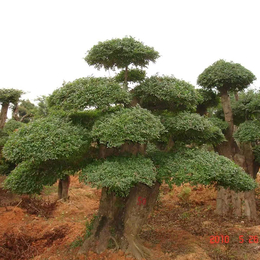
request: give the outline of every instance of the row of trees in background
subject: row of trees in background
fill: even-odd
[[[163,182],[180,185],[188,182],[192,184],[214,185],[219,188],[217,202],[217,213],[223,215],[245,215],[251,218],[256,218],[256,210],[254,192],[256,185],[255,180],[260,160],[260,147],[258,141],[260,137],[259,105],[260,93],[252,91],[243,92],[256,78],[252,73],[239,64],[222,60],[216,62],[199,75],[198,83],[202,88],[198,89],[186,82],[170,76],[158,76],[146,77],[143,69],[151,62],[155,62],[159,55],[156,51],[131,37],[127,37],[98,43],[91,49],[85,59],[89,65],[93,65],[97,68],[114,69],[124,69],[114,78],[100,78],[88,77],[65,83],[47,98],[48,112],[21,126],[7,138],[3,150],[4,157],[13,167],[5,182],[5,187],[22,194],[40,193],[45,185],[52,185],[59,179],[59,198],[68,198],[69,176],[79,171],[80,180],[102,189],[99,212],[93,223],[92,235],[85,241],[80,251],[84,253],[90,249],[101,253],[109,244],[128,252],[140,259],[150,253],[137,236],[156,202],[160,186]],[[146,205],[138,205],[138,197],[146,198]],[[129,91],[128,82],[136,82],[135,87]],[[18,117],[12,117],[19,121]]]

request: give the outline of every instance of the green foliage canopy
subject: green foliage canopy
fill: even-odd
[[[20,90],[14,89],[0,89],[0,103],[5,103],[10,104],[8,103],[16,104],[18,101],[21,95],[25,93],[24,92]]]
[[[3,152],[4,156],[9,160],[16,163],[29,160],[30,161],[41,162],[59,159],[68,158],[74,154],[79,152],[80,148],[89,144],[89,136],[85,129],[78,126],[74,126],[69,122],[64,121],[63,119],[53,117],[51,118],[47,118],[35,120],[34,122],[27,124],[18,129],[18,131],[10,135],[10,136],[4,147]]]
[[[234,137],[238,139],[240,143],[241,142],[255,142],[259,140],[260,140],[260,122],[257,120],[253,120],[255,121],[247,121],[239,125],[239,127],[237,131],[235,132]]]
[[[153,157],[156,165],[159,165],[157,178],[166,180],[167,183],[180,185],[184,183],[190,183],[193,185],[197,185],[197,184],[222,186],[237,191],[245,191],[254,189],[257,185],[255,181],[250,176],[245,173],[243,169],[227,158],[219,155],[214,152],[198,149],[184,149],[170,154],[158,155]]]
[[[208,119],[204,117],[194,113],[182,112],[176,116],[170,117],[163,117],[162,121],[165,127],[168,132],[172,137],[174,141],[179,141],[187,143],[187,144],[194,143],[201,145],[205,143],[213,144],[217,144],[225,140],[224,136],[219,128],[212,124]]]
[[[131,187],[135,186],[138,183],[143,183],[149,186],[152,186],[156,178],[156,171],[152,161],[148,158],[145,158],[141,156],[136,157],[117,157],[109,158],[104,161],[102,160],[98,160],[90,164],[81,171],[80,176],[80,180],[86,183],[90,183],[94,186],[101,187],[107,187],[111,191],[115,192],[118,196],[127,196]]]
[[[248,87],[256,78],[252,72],[245,68],[240,64],[231,62],[227,62],[224,60],[219,60],[214,63],[203,71],[199,76],[197,80],[197,84],[207,89],[211,89],[216,88],[219,92],[226,91],[240,91]]]
[[[217,117],[213,116],[214,117],[209,117],[208,119],[211,123],[217,127],[222,130],[223,133],[228,127],[228,123],[225,121]]]
[[[123,144],[128,141],[139,143],[146,143],[150,140],[158,139],[160,135],[164,130],[164,128],[159,119],[150,112],[149,111],[138,106],[133,108],[123,109],[108,116],[106,116],[95,122],[91,134],[94,139],[99,141],[100,144],[105,144],[109,147],[117,147]]]
[[[11,190],[15,193],[20,194],[39,194],[42,190],[45,185],[52,185],[58,180],[57,172],[55,172],[53,168],[45,169],[41,168],[39,164],[31,161],[24,161],[18,165],[11,173],[6,179],[4,183],[4,187]]]
[[[216,153],[203,150],[185,148],[187,149],[180,149],[174,153],[169,153],[155,152],[149,155],[150,159],[142,156],[134,157],[111,157],[104,160],[98,160],[87,165],[80,174],[80,180],[98,187],[105,187],[114,192],[119,196],[127,196],[131,187],[139,183],[143,183],[151,187],[156,180],[160,182],[164,180],[170,185],[175,184],[180,185],[185,183],[209,185],[221,186],[232,189],[236,191],[245,191],[253,189],[257,186],[255,182],[250,176],[245,173],[243,169],[227,158]]]
[[[11,119],[7,121],[3,129],[3,131],[9,135],[12,134],[12,133],[23,125],[23,123],[19,121],[13,120],[15,119]]]
[[[89,65],[93,65],[95,68],[99,69],[103,67],[105,70],[118,68],[120,69],[125,68],[132,64],[135,66],[146,67],[150,61],[155,62],[156,59],[159,58],[159,53],[151,47],[147,46],[131,37],[126,37],[118,40],[118,38],[101,42],[94,46],[89,50],[85,60]]]
[[[205,89],[201,88],[203,89],[197,89],[197,90],[202,97],[201,101],[200,99],[197,106],[197,112],[201,114],[202,115],[206,114],[208,108],[215,107],[220,103],[220,99],[217,94],[213,91],[211,90]]]
[[[70,110],[83,110],[87,108],[92,106],[99,109],[105,109],[109,108],[113,104],[126,104],[130,102],[130,94],[121,88],[121,86],[112,79],[104,78],[100,78],[89,77],[85,78],[81,78],[74,81],[66,83],[60,88],[56,90],[49,96],[48,100],[49,106],[59,109]]]
[[[144,80],[146,76],[146,72],[144,70],[136,69],[130,69],[132,70],[128,70],[127,75],[127,81],[130,82],[139,82]],[[125,80],[125,70],[123,70],[115,76],[115,80],[118,82],[124,82]]]
[[[13,119],[9,119],[11,120],[8,120],[3,129],[0,129],[0,153],[2,153],[2,149],[7,141],[9,136],[10,135],[16,130],[22,126],[24,124],[20,122]],[[4,157],[0,156],[0,174],[3,175],[7,175],[15,168],[15,164],[10,162],[11,161],[7,161]]]
[[[156,75],[146,79],[139,85],[134,89],[134,94],[139,100],[140,105],[151,110],[166,110],[173,111],[177,112],[185,110],[194,111],[198,103],[202,98],[199,93],[195,90],[194,86],[182,80],[179,80],[173,77],[165,76],[161,77]]]
[[[237,125],[246,121],[247,120],[260,119],[260,92],[258,91],[249,90],[249,91],[239,93],[239,99],[237,100],[236,101],[233,97],[231,100],[231,105],[234,118],[234,123]]]

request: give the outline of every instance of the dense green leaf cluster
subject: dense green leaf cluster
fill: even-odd
[[[158,52],[131,37],[126,37],[98,43],[90,50],[85,58],[89,65],[93,65],[97,68],[114,69],[123,69],[114,79],[87,77],[66,83],[47,98],[42,97],[39,111],[25,100],[20,105],[20,118],[30,111],[37,111],[33,113],[39,117],[52,114],[54,116],[36,120],[20,127],[16,123],[11,121],[0,134],[5,143],[3,153],[7,160],[18,164],[5,181],[5,187],[17,193],[38,194],[45,185],[52,185],[57,179],[81,169],[80,180],[98,187],[105,187],[121,196],[127,196],[131,187],[141,183],[152,186],[155,181],[165,181],[170,185],[174,183],[180,185],[188,182],[192,184],[217,185],[239,191],[246,191],[256,188],[256,183],[243,170],[228,159],[215,153],[202,150],[191,149],[189,144],[217,144],[225,140],[222,132],[228,127],[227,123],[215,118],[208,119],[192,112],[196,111],[201,114],[206,114],[207,108],[218,104],[219,99],[212,89],[215,88],[219,91],[239,91],[250,85],[256,76],[239,64],[220,60],[209,67],[198,77],[198,84],[205,88],[197,91],[193,85],[173,77],[156,75],[145,79],[145,72],[131,67],[146,67],[150,61],[154,62],[159,56]],[[126,156],[126,154],[101,160],[98,145],[103,144],[107,147],[119,147],[125,143],[146,144],[155,140],[156,146],[150,143],[145,156]],[[252,94],[245,94],[241,101],[236,103],[235,114],[242,114],[241,118],[252,119],[258,116],[260,99]],[[241,141],[259,141],[260,125],[258,121],[241,124],[237,132],[237,138]],[[22,93],[15,90],[0,90],[0,102],[16,103]],[[127,91],[127,81],[141,82],[131,93]],[[142,107],[124,108],[137,101]],[[171,153],[163,152],[165,143],[169,144]],[[260,154],[260,146],[255,146],[255,154]],[[125,82],[125,90],[118,82]],[[254,111],[253,117],[249,118],[248,113]],[[120,149],[109,149],[113,151],[120,152]],[[145,109],[150,109],[154,114]]]
[[[215,88],[220,92],[224,90],[229,91],[240,91],[248,87],[256,78],[252,72],[245,68],[240,64],[231,62],[227,62],[223,60],[219,60],[204,70],[199,76],[197,80],[197,84],[207,89],[211,89]]]
[[[110,158],[104,161],[100,160],[94,162],[90,164],[85,168],[84,168],[80,174],[80,180],[86,183],[90,183],[94,186],[101,187],[107,187],[110,191],[114,191],[120,196],[127,196],[131,187],[135,186],[138,183],[143,183],[151,187],[156,178],[156,172],[153,163],[149,158],[145,158],[141,156],[136,157],[116,157]]]
[[[210,89],[206,89],[200,88],[202,89],[197,89],[197,90],[202,97],[202,98],[199,102],[200,105],[205,105],[207,107],[214,107],[218,105],[220,101],[218,94]]]
[[[7,104],[11,103],[16,104],[18,101],[21,95],[25,93],[24,92],[20,90],[14,89],[0,89],[0,103],[9,103]]]
[[[74,125],[79,125],[83,127],[88,130],[91,130],[96,120],[102,116],[104,116],[104,112],[103,112],[99,110],[87,110],[85,111],[73,112],[68,115],[68,116]]]
[[[0,130],[0,149],[3,147],[7,140],[9,135],[1,129]]]
[[[100,78],[89,77],[78,79],[72,82],[68,82],[58,89],[53,92],[48,99],[49,106],[58,108],[56,109],[73,110],[83,110],[89,107],[93,107],[101,109],[105,109],[109,108],[112,104],[128,104],[130,101],[130,94],[121,88],[119,84],[112,79],[104,78]]]
[[[239,127],[237,131],[235,132],[234,137],[238,139],[240,143],[241,142],[255,142],[259,140],[260,140],[260,122],[256,120],[252,121],[247,121],[239,125]]]
[[[11,161],[17,163],[28,160],[40,162],[57,159],[68,158],[74,154],[79,152],[80,148],[89,143],[89,139],[88,132],[84,129],[78,126],[74,126],[69,122],[67,122],[59,118],[51,117],[49,118],[39,119],[31,123],[24,125],[20,128],[15,133],[11,134],[3,149],[3,153],[6,158]]]
[[[2,153],[2,149],[7,141],[10,134],[11,134],[16,130],[24,124],[20,122],[12,119],[11,119],[9,120],[8,120],[3,129],[0,129],[0,153]],[[0,155],[0,174],[3,175],[7,175],[15,168],[15,164],[11,162],[6,160],[6,158],[5,158]]]
[[[223,131],[225,131],[228,127],[228,123],[217,117],[213,116],[214,117],[209,117],[208,120]]]
[[[162,121],[166,129],[171,136],[174,141],[179,141],[184,142],[188,144],[195,143],[200,145],[206,143],[217,144],[225,140],[224,136],[219,128],[212,124],[208,119],[204,117],[194,113],[183,112],[173,117],[163,117]]]
[[[159,110],[180,111],[187,110],[194,111],[198,103],[202,98],[199,93],[195,90],[194,86],[182,80],[179,80],[173,77],[163,76],[164,77],[157,76],[153,76],[146,79],[139,85],[134,89],[134,94],[140,101],[141,106],[147,108],[151,110]]]
[[[255,181],[250,176],[245,173],[243,169],[227,158],[219,155],[214,152],[211,152],[199,149],[184,149],[171,154],[166,154],[154,157],[155,164],[159,165],[157,178],[164,179],[170,184],[173,183],[179,185],[186,183],[190,183],[193,185],[201,184],[206,185],[212,185],[222,186],[237,191],[245,191],[254,189],[257,185]]]
[[[3,131],[9,135],[12,134],[12,133],[23,125],[23,123],[15,120],[13,119],[11,119],[7,121],[3,129]]]
[[[214,91],[206,89],[197,89],[197,90],[202,97],[202,98],[199,102],[197,106],[197,112],[201,115],[205,115],[207,112],[208,108],[215,107],[219,104],[220,100],[219,96]]]
[[[150,140],[158,139],[160,135],[164,130],[164,128],[159,119],[147,110],[138,106],[131,108],[127,109],[123,109],[108,116],[106,116],[95,122],[91,133],[92,137],[100,143],[105,144],[109,147],[117,147],[123,144],[128,141],[139,143],[146,143]]]
[[[35,117],[38,118],[47,117],[49,113],[48,99],[47,96],[42,95],[42,96],[39,97],[35,100],[38,101],[37,108],[35,112]]]
[[[239,94],[239,98],[240,99],[236,100],[232,97],[231,102],[232,110],[234,118],[234,122],[237,126],[238,125],[246,120],[252,120],[256,118],[260,119],[260,91],[256,92],[252,90],[250,90],[246,92],[240,92]]]
[[[130,65],[145,67],[149,64],[150,61],[155,62],[156,59],[159,58],[159,53],[151,47],[147,46],[131,37],[126,37],[118,40],[118,38],[101,42],[94,46],[89,50],[85,60],[89,65],[94,65],[94,67],[98,69],[103,68],[107,70],[110,69],[119,68],[119,69],[128,67]]]
[[[39,164],[31,161],[24,161],[17,166],[6,179],[4,184],[5,188],[12,190],[12,192],[19,194],[39,194],[42,190],[44,185],[53,185],[57,180],[57,173],[52,168],[46,169],[42,169]]]
[[[145,79],[146,75],[146,71],[138,69],[131,69],[127,71],[127,81],[130,82],[139,82]],[[115,80],[118,82],[124,82],[125,80],[125,70],[123,70],[115,76]]]
[[[134,157],[111,157],[104,160],[97,160],[87,165],[80,174],[80,180],[98,187],[105,187],[114,192],[120,196],[127,196],[131,187],[139,183],[143,183],[151,187],[155,180],[161,182],[164,180],[170,185],[175,184],[180,185],[186,183],[190,183],[194,185],[200,184],[221,186],[232,189],[236,191],[246,191],[256,188],[256,183],[250,176],[245,173],[243,169],[227,158],[218,154],[204,150],[183,148],[174,153],[169,153],[155,152],[150,154],[148,159],[142,156]]]

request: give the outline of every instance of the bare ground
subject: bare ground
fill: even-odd
[[[260,221],[260,191],[257,189],[258,221],[251,221],[241,218],[232,220],[219,217],[213,213],[216,206],[216,191],[212,188],[196,187],[174,187],[171,191],[166,185],[162,185],[159,198],[156,207],[143,228],[141,238],[145,241],[145,245],[152,250],[151,260],[166,260],[170,259],[183,260],[231,259],[235,260],[250,259],[255,260],[260,259]],[[57,185],[46,187],[42,194],[33,198],[14,195],[0,188],[0,259],[7,260],[25,259],[44,260],[68,260],[77,259],[77,253],[86,232],[86,222],[90,223],[93,215],[97,213],[101,191],[79,183],[77,177],[72,177],[69,202],[57,201]],[[114,260],[133,259],[114,249],[108,249],[100,255],[91,252],[84,258],[90,260]],[[211,244],[209,239],[218,243]],[[0,183],[5,179],[1,176]]]

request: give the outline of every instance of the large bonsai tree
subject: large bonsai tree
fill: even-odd
[[[216,90],[220,95],[224,118],[228,125],[224,132],[226,140],[218,145],[215,146],[215,150],[220,154],[229,158],[245,169],[246,172],[253,177],[255,177],[259,167],[255,160],[251,149],[250,149],[244,145],[240,145],[234,138],[234,118],[230,98],[230,94],[239,92],[245,89],[256,79],[253,73],[245,68],[241,65],[236,63],[219,60],[204,70],[198,77],[197,83],[206,90]],[[228,190],[220,189],[218,193],[217,206],[217,213],[221,215],[226,215],[233,212],[235,215],[239,216],[243,213],[249,217],[256,218],[256,207],[255,203],[254,192],[242,193],[238,194]],[[244,210],[241,201],[245,202],[246,207]],[[236,94],[236,102],[238,96]]]
[[[76,162],[74,151],[77,155],[76,165],[80,168],[80,179],[86,183],[101,188],[102,192],[98,213],[93,222],[93,228],[91,234],[85,241],[79,253],[85,254],[90,249],[97,252],[101,252],[106,249],[108,245],[132,254],[138,259],[145,258],[149,251],[142,243],[138,236],[156,202],[160,185],[164,181],[170,185],[174,183],[179,185],[186,183],[222,186],[238,191],[253,190],[256,186],[254,180],[232,161],[213,152],[198,149],[201,144],[208,143],[216,145],[224,140],[224,136],[219,128],[205,118],[195,113],[198,102],[203,99],[191,84],[172,77],[162,77],[155,76],[146,79],[130,93],[113,80],[88,78],[79,79],[67,84],[55,91],[49,98],[49,105],[70,119],[64,125],[75,128],[71,139],[65,131],[64,138],[57,133],[57,129],[53,126],[48,128],[48,136],[43,134],[40,139],[35,132],[26,130],[23,136],[23,127],[11,136],[4,149],[6,157],[10,159],[19,158],[19,164],[8,179],[6,185],[12,189],[21,187],[24,176],[34,182],[34,174],[41,177],[37,179],[37,185],[44,184],[48,178],[53,178],[57,168],[62,167],[62,170],[72,169],[70,161]],[[51,152],[44,161],[34,154],[37,146],[43,145],[47,141],[46,152],[49,148]],[[47,121],[35,123],[29,123],[28,127],[32,128],[38,124],[45,125]],[[30,131],[35,144],[28,145]],[[24,145],[14,148],[15,141]],[[49,163],[55,167],[50,171]],[[56,121],[50,118],[49,124]],[[131,97],[136,101],[131,103]],[[30,151],[30,157],[25,154]],[[63,125],[58,128],[63,129]]]

